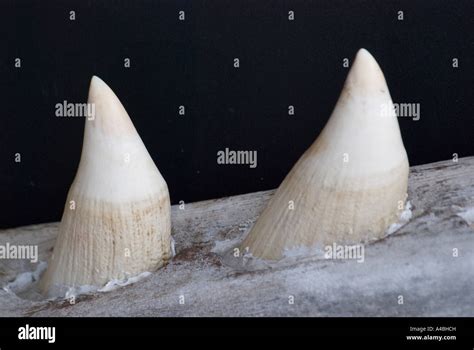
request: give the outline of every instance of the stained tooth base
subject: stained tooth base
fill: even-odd
[[[67,201],[54,251],[46,273],[40,282],[40,289],[46,294],[62,293],[70,287],[85,285],[102,286],[109,281],[115,279],[121,279],[139,274],[145,271],[153,271],[164,265],[172,256],[171,243],[170,203],[168,197],[153,196],[145,200],[120,203],[112,203],[97,199],[84,198],[79,195],[70,194]],[[73,199],[76,208],[70,210],[70,203]],[[71,252],[70,247],[75,247]]]
[[[407,190],[408,172],[408,161],[389,172],[360,178],[351,178],[349,167],[346,175],[342,168],[339,173],[340,177],[337,186],[326,184],[334,181],[319,169],[312,178],[305,177],[306,169],[304,157],[301,162],[289,173],[241,245],[241,248],[257,257],[270,260],[277,260],[283,257],[285,250],[302,247],[320,247],[333,244],[356,244],[382,238],[390,225],[396,222],[404,208]]]

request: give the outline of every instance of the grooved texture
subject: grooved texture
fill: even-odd
[[[50,294],[57,294],[63,291],[64,286],[73,286],[90,285],[101,286],[113,279],[121,279],[139,274],[144,271],[154,271],[164,265],[171,258],[170,211],[169,198],[160,194],[139,202],[112,203],[97,199],[91,199],[76,195],[71,195],[69,199],[74,198],[76,205],[76,209],[72,210],[66,205],[60,228],[61,233],[58,237],[50,263],[50,267],[43,278],[43,288],[48,289]]]
[[[123,106],[112,90],[99,77],[93,77],[90,86],[88,103],[95,105],[96,113],[93,119],[86,121],[81,159],[76,175],[69,192],[61,222],[60,231],[48,268],[40,283],[40,288],[45,295],[63,295],[69,288],[85,285],[102,286],[109,281],[135,275],[147,271],[153,271],[164,265],[171,255],[171,242],[170,203],[167,185],[153,161]]]
[[[357,54],[339,99],[324,129],[310,148],[305,152],[286,177],[242,245],[243,249],[256,257],[272,260],[280,259],[287,250],[304,247],[314,247],[334,244],[355,244],[382,238],[389,226],[397,221],[406,200],[409,164],[394,109],[390,109],[392,102],[382,71],[373,57],[363,48]]]
[[[258,270],[236,269],[225,264],[220,254],[214,253],[216,247],[225,244],[231,250],[232,243],[242,239],[273,195],[274,190],[188,204],[181,210],[177,205],[172,207],[173,237],[176,242],[177,255],[166,265],[144,280],[111,292],[94,294],[77,298],[74,306],[67,300],[45,301],[29,301],[8,293],[1,288],[21,273],[34,270],[37,265],[24,260],[0,260],[0,316],[150,316],[154,317],[199,316],[429,316],[474,316],[474,229],[458,214],[474,207],[474,157],[462,158],[456,163],[451,160],[412,167],[410,171],[408,198],[412,204],[413,218],[404,226],[386,238],[365,246],[365,259],[362,264],[352,260],[327,260],[317,256],[308,256],[297,259],[279,261],[275,266]],[[0,231],[0,244],[34,244],[39,246],[39,259],[46,262],[59,232],[57,222]],[[398,295],[404,295],[404,305],[398,305]],[[289,304],[288,298],[292,294],[295,304]],[[458,248],[458,257],[453,256],[453,248]],[[180,295],[185,296],[185,304],[180,304]]]

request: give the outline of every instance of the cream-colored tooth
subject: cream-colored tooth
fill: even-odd
[[[317,139],[301,157],[284,180],[243,242],[241,247],[256,257],[273,260],[281,258],[287,249],[304,247],[323,247],[334,244],[354,244],[381,238],[389,226],[397,220],[406,198],[409,166],[398,123],[384,75],[372,55],[366,49],[359,49],[338,101],[327,123]]]
[[[111,280],[124,278],[144,272],[159,269],[171,256],[170,198],[167,185],[154,163],[123,106],[112,90],[100,78],[93,76],[90,85],[88,103],[95,108],[95,114],[86,118],[83,144],[81,158],[77,173],[69,191],[54,250],[46,271],[39,284],[43,293],[49,295],[61,295],[69,288],[84,285],[101,286]]]

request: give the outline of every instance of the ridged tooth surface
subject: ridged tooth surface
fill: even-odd
[[[70,287],[85,285],[101,286],[111,280],[133,276],[145,271],[152,271],[162,266],[171,258],[171,240],[170,201],[167,185],[154,163],[123,106],[110,88],[99,78],[93,77],[90,85],[89,102],[95,104],[96,114],[94,120],[86,120],[82,153],[77,173],[69,191],[54,251],[46,272],[40,282],[40,287],[45,294],[62,293]]]
[[[269,259],[280,259],[286,249],[331,244],[335,242],[341,244],[353,244],[382,237],[389,226],[397,220],[400,212],[400,202],[405,203],[408,180],[408,161],[401,137],[397,119],[394,111],[388,115],[382,115],[383,105],[390,106],[392,101],[383,74],[375,60],[366,50],[361,49],[357,55],[335,108],[325,127],[317,139],[303,155],[288,174],[242,244],[254,256]],[[294,210],[289,209],[289,201],[294,201]],[[348,157],[348,162],[344,162],[345,153]]]
[[[160,267],[171,258],[170,242],[171,238],[168,228],[170,224],[169,212],[166,208],[170,202],[165,198],[159,201],[158,196],[139,201],[119,203],[106,202],[100,199],[93,199],[76,194],[68,198],[76,200],[76,210],[70,210],[67,206],[60,227],[60,232],[67,232],[57,242],[47,273],[50,277],[62,284],[75,286],[88,284],[100,286],[112,279],[121,279],[135,275],[145,271],[153,271]],[[58,274],[62,277],[59,282]],[[161,220],[156,219],[161,216]]]

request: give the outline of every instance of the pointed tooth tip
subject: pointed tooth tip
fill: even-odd
[[[117,106],[119,103],[118,98],[110,87],[100,78],[94,75],[91,79],[90,82],[88,96],[88,102],[95,104],[97,109],[99,109],[103,106],[107,106],[106,110],[110,110],[112,106]]]
[[[373,58],[373,57],[368,50],[364,48],[360,48],[357,52],[356,57],[362,57]]]
[[[120,134],[135,132],[135,129],[126,110],[125,109],[120,100],[114,92],[102,79],[95,75],[93,75],[90,82],[88,102],[94,104],[96,114],[95,123],[87,123],[86,125],[95,126],[109,133]]]
[[[103,88],[107,88],[110,89],[110,87],[99,77],[95,75],[93,75],[90,81],[89,91]]]
[[[99,77],[95,75],[93,75],[91,79],[91,83],[94,82],[103,82],[103,80]]]
[[[377,62],[371,53],[367,50],[363,48],[362,48],[360,49],[359,49],[356,55],[353,66],[361,66],[365,68],[366,69],[371,69],[376,68],[377,70],[381,70]]]
[[[378,88],[382,87],[386,85],[385,79],[382,71],[379,65],[373,56],[368,50],[362,48],[358,50],[356,55],[352,66],[348,76],[348,80],[353,84],[355,84],[363,88]]]

